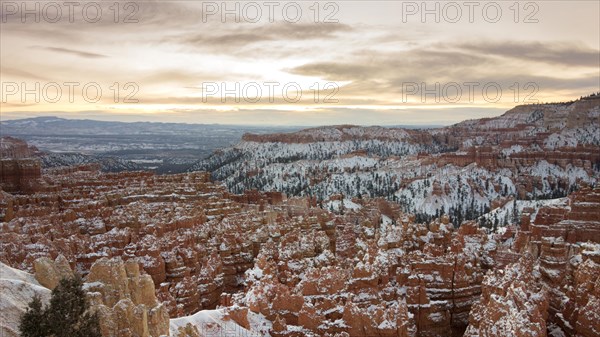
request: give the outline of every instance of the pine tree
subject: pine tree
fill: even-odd
[[[499,221],[496,213],[494,216],[493,228],[493,232],[496,233],[498,228]]]
[[[61,280],[60,284],[53,290],[49,308],[47,312],[48,321],[52,322],[52,329],[57,337],[61,337],[74,336],[78,327],[79,318],[84,314],[86,307],[85,294],[81,286],[81,281],[75,278]]]
[[[44,337],[48,336],[57,337],[101,337],[98,317],[96,313],[89,313],[89,304],[83,287],[83,283],[81,279],[77,277],[73,278],[62,279],[57,286],[52,292],[49,305],[43,310],[40,298],[36,296],[29,304],[29,308],[21,319],[20,326],[21,335],[24,337]]]
[[[520,223],[518,207],[517,206],[516,199],[517,198],[513,199],[513,211],[512,220],[513,224],[518,224]]]
[[[43,337],[49,335],[47,324],[44,314],[40,297],[36,294],[32,300],[29,304],[27,309],[25,313],[22,317],[19,325],[19,329],[22,337]]]

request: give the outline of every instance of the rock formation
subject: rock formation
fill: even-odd
[[[250,237],[237,238],[231,236],[232,230],[242,233],[256,231],[263,221],[262,217],[248,223],[242,209],[242,205],[227,199],[222,188],[209,182],[207,174],[201,173],[173,176],[157,176],[143,172],[112,174],[105,174],[86,167],[70,170],[54,170],[45,175],[46,184],[43,192],[5,196],[5,205],[10,205],[10,221],[0,223],[1,260],[32,272],[36,258],[43,257],[54,259],[61,254],[80,273],[87,275],[95,261],[101,258],[121,257],[125,260],[136,260],[151,277],[161,299],[166,300],[169,311],[173,317],[195,312],[202,308],[215,308],[222,292],[240,290],[240,280],[245,270],[252,266],[254,238]]]
[[[465,333],[464,337],[491,336],[543,337],[547,335],[546,321],[548,314],[549,301],[547,291],[535,278],[539,276],[539,272],[535,272],[531,257],[524,257],[519,262],[510,265],[503,269],[491,272],[485,278],[482,284],[482,295],[478,302],[474,305],[469,318],[469,325]]]
[[[306,196],[325,201],[342,194],[347,198],[380,197],[399,202],[405,212],[416,214],[418,222],[428,222],[446,213],[454,223],[472,220],[488,212],[514,196],[521,200],[532,200],[564,197],[572,191],[596,184],[600,165],[600,97],[595,95],[577,101],[562,103],[518,106],[497,117],[470,120],[442,128],[414,130],[397,128],[365,127],[350,125],[328,126],[306,129],[291,133],[245,135],[241,142],[196,163],[191,169],[210,171],[214,179],[224,182],[232,193],[241,193],[252,189],[283,192],[289,196]],[[500,226],[515,221],[506,216],[497,220]],[[493,227],[495,222],[492,218],[486,226]],[[333,210],[336,203],[329,203]]]
[[[75,277],[68,262],[63,255],[59,255],[54,261],[45,256],[34,261],[34,267],[36,280],[43,286],[51,290],[53,290],[59,283],[61,279]]]
[[[37,150],[36,148],[30,147],[22,140],[10,137],[0,137],[0,189],[10,192],[32,192],[40,189],[41,167],[41,162],[37,159],[33,157]]]
[[[426,131],[344,126],[309,129],[291,135],[245,136],[243,142],[208,159],[204,165],[225,183],[213,182],[207,171],[163,176],[144,172],[102,173],[93,165],[38,171],[17,164],[30,154],[21,145],[13,146],[2,172],[4,190],[0,192],[0,261],[15,268],[35,272],[38,283],[51,288],[72,269],[84,277],[91,301],[101,317],[103,336],[157,336],[161,335],[204,336],[203,324],[216,319],[220,328],[232,327],[271,336],[403,336],[408,337],[461,336],[543,336],[590,337],[599,335],[600,191],[597,186],[600,141],[596,134],[600,109],[596,98],[565,104],[518,107],[499,117],[465,122],[446,128]]]
[[[138,263],[134,261],[123,262],[120,258],[110,259],[102,258],[94,263],[86,279],[85,287],[92,305],[92,309],[99,313],[102,335],[107,337],[112,336],[123,337],[136,336],[143,337],[169,335],[169,317],[167,309],[163,304],[158,302],[155,293],[154,285],[151,277],[145,273],[141,272]]]
[[[24,141],[20,139],[12,137],[6,136],[4,137],[0,137],[0,159],[20,159],[29,158],[35,155],[38,151],[38,149],[32,146],[30,146]]]
[[[529,330],[510,332],[518,334],[545,336],[548,330],[552,335],[577,336],[596,336],[600,330],[598,310],[588,310],[597,304],[598,298],[600,239],[597,234],[600,229],[600,218],[598,212],[600,208],[600,189],[584,189],[570,195],[564,203],[543,207],[538,211],[534,221],[530,224],[528,214],[523,217],[521,227],[506,238],[508,242],[514,240],[511,248],[502,252],[504,256],[509,255],[522,259],[516,264],[510,265],[503,271],[499,269],[485,278],[483,285],[483,295],[481,301],[474,306],[470,316],[470,325],[467,331],[472,337],[482,331],[481,323],[488,332],[495,325],[503,324],[506,330],[516,311],[500,304],[513,303],[518,307],[538,308],[543,317],[532,316],[533,311],[529,309],[529,315],[519,315],[530,323],[524,324],[513,324],[513,328],[533,325],[540,326],[544,321],[546,328]],[[514,283],[507,283],[512,277],[523,292],[529,295],[537,293],[544,296],[543,306],[536,305],[527,299],[518,298],[518,292],[511,293],[503,290],[500,294],[493,289],[514,289]],[[496,311],[500,307],[504,308],[502,312]]]

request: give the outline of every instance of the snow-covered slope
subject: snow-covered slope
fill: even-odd
[[[12,268],[0,262],[0,337],[17,337],[20,317],[24,314],[29,303],[35,294],[39,295],[45,304],[49,299],[51,291],[40,285],[33,275],[17,269]],[[200,311],[192,315],[170,320],[170,328],[171,336],[177,336],[179,328],[185,328],[188,324],[195,328],[204,336],[227,334],[232,336],[249,337],[270,337],[269,333],[272,323],[259,314],[248,312],[249,329],[244,328],[230,318],[224,309]]]
[[[5,337],[14,337],[19,336],[18,331],[19,322],[20,318],[26,310],[28,304],[36,293],[40,296],[43,302],[48,302],[50,295],[50,290],[40,285],[36,280],[33,275],[27,273],[10,267],[0,262],[0,336]]]
[[[342,194],[344,198],[361,197],[383,197],[401,204],[403,211],[417,214],[417,220],[426,221],[442,214],[448,214],[454,224],[466,219],[474,219],[497,207],[510,197],[525,200],[550,199],[561,197],[583,185],[595,185],[599,175],[600,161],[600,97],[594,96],[570,103],[519,106],[498,117],[465,121],[446,128],[417,130],[376,127],[360,127],[347,125],[312,128],[289,134],[245,135],[241,142],[232,147],[216,152],[213,156],[197,163],[189,169],[210,171],[214,179],[224,182],[232,193],[242,193],[246,190],[280,191],[293,196],[312,196],[329,207],[332,196]]]
[[[88,155],[77,153],[45,153],[40,156],[43,168],[52,168],[69,166],[91,164],[98,164],[101,170],[105,172],[133,171],[142,169],[142,167],[134,162],[115,157],[92,155]]]
[[[185,329],[187,325],[189,329],[197,330],[201,336],[228,336],[251,337],[270,337],[269,331],[272,326],[272,322],[268,321],[263,315],[254,313],[249,310],[248,317],[249,329],[244,328],[229,317],[224,309],[216,309],[214,310],[203,310],[189,316],[171,319],[170,326],[170,330],[171,336],[178,336],[180,329]]]

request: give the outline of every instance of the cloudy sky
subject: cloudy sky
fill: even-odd
[[[162,121],[195,123],[313,125],[352,123],[365,125],[448,124],[465,119],[499,115],[516,104],[568,100],[600,90],[599,1],[472,2],[348,1],[245,2],[157,1],[124,1],[115,6],[112,1],[99,4],[82,1],[79,6],[68,6],[65,2],[1,1],[0,43],[2,95],[1,112],[2,120],[39,116],[130,121]]]

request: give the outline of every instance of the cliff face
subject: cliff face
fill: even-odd
[[[524,256],[516,263],[487,275],[483,282],[481,299],[472,309],[469,320],[470,324],[465,336],[477,336],[483,334],[492,336],[509,334],[522,335],[546,336],[547,331],[559,332],[566,336],[596,336],[600,331],[598,310],[588,310],[598,304],[598,287],[600,280],[600,239],[597,234],[600,229],[600,194],[598,189],[584,189],[569,196],[566,203],[555,206],[544,207],[539,210],[534,222],[530,223],[528,217],[524,216],[521,227],[508,237],[514,242],[504,253],[515,257]],[[511,317],[517,317],[522,320],[517,324],[509,324]]]
[[[0,137],[0,159],[20,159],[29,158],[33,156],[38,152],[37,148],[30,146],[24,141],[20,139],[12,137]]]
[[[28,146],[26,142],[12,137],[0,137],[0,189],[9,192],[16,192],[27,193],[41,190],[41,185],[40,179],[41,177],[41,162],[37,159],[32,157],[38,150]]]
[[[549,309],[550,321],[569,334],[575,336],[590,336],[597,335],[600,330],[598,323],[600,316],[596,310],[588,311],[589,307],[598,303],[598,287],[600,280],[600,250],[596,244],[600,243],[600,189],[578,191],[570,196],[567,206],[547,207],[540,210],[541,217],[536,217],[535,221],[531,226],[531,240],[529,244],[530,251],[539,258],[541,279],[542,283],[552,290],[549,294],[550,304]]]
[[[417,139],[423,141],[418,137],[421,133],[402,129],[394,129],[374,126],[372,127],[362,127],[350,125],[339,125],[341,126],[311,128],[290,134],[286,133],[260,135],[246,134],[242,137],[242,141],[261,142],[301,143],[323,142],[357,140],[370,140],[375,139],[384,141],[395,140],[393,141],[404,140],[414,142],[413,136],[417,136]]]
[[[587,189],[574,193],[569,197],[567,206],[544,207],[540,209],[533,224],[531,224],[532,242],[535,248],[538,252],[543,237],[549,237],[562,238],[563,241],[570,244],[589,241],[596,242],[600,242],[600,191],[597,189],[591,190]]]
[[[38,159],[29,158],[31,159],[6,159],[0,160],[0,188],[5,191],[10,192],[19,192],[23,193],[35,191],[40,189],[39,179],[41,178],[41,165]]]

